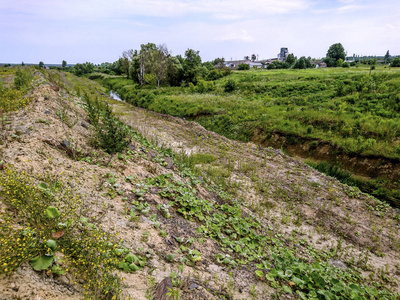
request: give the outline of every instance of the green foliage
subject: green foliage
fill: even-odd
[[[326,60],[325,62],[327,63],[328,67],[338,66],[338,62],[340,58],[342,61],[345,60],[345,52],[343,47],[341,43],[337,43],[332,45],[331,45],[327,52],[326,56]]]
[[[296,62],[296,58],[293,53],[292,53],[287,56],[289,57],[287,57],[285,62],[291,65],[292,65]]]
[[[71,71],[74,74],[78,76],[86,75],[87,74],[91,73],[94,71],[95,67],[92,63],[88,62],[82,64],[81,63],[75,64]]]
[[[233,92],[236,88],[237,86],[236,81],[232,79],[227,79],[229,80],[225,83],[224,87],[224,91],[227,92]]]
[[[33,79],[33,74],[30,68],[18,68],[15,74],[14,83],[15,87],[20,90],[21,90],[25,89],[29,87]]]
[[[25,173],[20,173],[6,165],[0,174],[0,184],[2,191],[1,203],[11,208],[0,212],[0,274],[9,274],[15,271],[22,263],[29,261],[33,269],[38,271],[49,270],[56,274],[62,274],[66,272],[57,264],[61,259],[58,253],[63,253],[62,266],[66,270],[71,270],[72,280],[85,280],[85,296],[98,299],[105,298],[106,294],[111,291],[118,296],[120,292],[119,278],[113,275],[119,262],[118,257],[110,255],[117,246],[115,239],[92,224],[81,215],[84,211],[81,197],[73,192],[57,179],[46,174],[31,178]],[[36,180],[40,180],[42,188],[38,188]]]
[[[297,62],[293,65],[293,69],[303,69],[312,68],[315,66],[311,64],[311,58],[309,58],[301,57],[300,59],[296,61]]]
[[[238,65],[238,70],[250,70],[250,65],[248,64],[243,63]]]
[[[390,66],[393,67],[400,67],[400,57],[396,57],[391,63]]]
[[[99,101],[96,97],[93,101],[88,95],[85,95],[84,99],[86,103],[86,108],[89,117],[90,123],[94,126],[96,134],[96,144],[107,152],[111,154],[123,151],[131,141],[129,128],[116,117],[113,112],[111,107],[105,102]]]

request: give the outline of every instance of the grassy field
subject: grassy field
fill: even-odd
[[[165,114],[193,119],[208,129],[232,139],[243,141],[255,141],[260,144],[269,145],[274,143],[273,136],[277,134],[288,137],[285,145],[313,141],[316,147],[322,143],[328,143],[337,148],[340,152],[361,158],[366,157],[382,158],[397,162],[400,158],[400,70],[381,66],[370,72],[369,67],[359,66],[350,69],[338,68],[299,70],[262,70],[236,71],[231,75],[215,81],[201,81],[195,86],[154,88],[150,86],[141,88],[123,77],[106,77],[101,80],[104,85],[118,92],[123,99],[137,106]],[[390,178],[390,184],[386,183],[390,194],[396,194],[398,180]],[[235,89],[231,92],[225,92],[225,86],[228,81],[234,81]],[[390,195],[392,199],[400,196]]]

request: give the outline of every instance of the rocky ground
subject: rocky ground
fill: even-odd
[[[209,154],[213,161],[197,161],[194,167],[197,171],[196,196],[213,204],[223,204],[225,200],[209,186],[215,183],[248,205],[242,207],[244,215],[257,218],[266,234],[282,239],[291,238],[287,245],[302,243],[304,254],[311,248],[317,251],[336,254],[325,256],[332,266],[345,269],[356,265],[365,277],[383,272],[391,279],[387,285],[394,291],[400,292],[399,227],[399,212],[382,205],[370,197],[314,170],[277,150],[260,148],[253,144],[231,141],[205,129],[198,124],[180,119],[148,112],[125,103],[109,100],[121,119],[159,148],[134,139],[123,156],[109,155],[93,147],[93,132],[80,98],[67,87],[50,81],[37,73],[40,82],[31,92],[32,102],[25,108],[13,114],[1,137],[0,160],[32,175],[47,173],[66,183],[83,197],[85,206],[90,208],[84,216],[101,224],[103,229],[122,238],[126,247],[134,253],[148,254],[149,258],[144,269],[133,273],[118,271],[123,280],[121,299],[164,299],[169,285],[181,299],[270,299],[275,290],[265,279],[261,280],[254,274],[255,267],[251,264],[233,267],[219,262],[216,257],[225,250],[214,239],[204,237],[196,231],[200,225],[197,219],[189,220],[173,207],[169,208],[170,217],[157,208],[170,203],[169,199],[160,195],[161,185],[150,187],[143,197],[149,208],[148,213],[129,214],[137,208],[137,190],[147,179],[169,174],[174,182],[184,185],[190,181],[176,162],[163,151],[169,147],[182,161],[194,154]],[[83,299],[83,282],[74,283],[71,274],[57,275],[35,271],[25,262],[13,275],[0,275],[0,299]],[[192,259],[183,245],[201,253],[201,260]],[[284,293],[281,298],[295,297]]]

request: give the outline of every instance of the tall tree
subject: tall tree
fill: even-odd
[[[129,72],[132,59],[134,54],[134,50],[132,49],[128,49],[130,50],[123,51],[121,59],[121,61],[123,68],[124,72],[127,76],[128,80],[129,78]]]
[[[67,65],[67,63],[64,59],[62,62],[62,68],[65,68]]]
[[[257,58],[256,54],[252,54],[251,56],[251,60],[254,62],[255,62]]]
[[[344,49],[341,43],[337,43],[332,45],[331,45],[327,52],[325,62],[327,63],[328,67],[333,67],[337,66],[337,63],[339,59],[345,60],[345,56],[346,56]]]
[[[384,57],[384,60],[385,64],[389,62],[390,60],[390,54],[388,49]]]
[[[44,66],[44,64],[41,60],[39,63],[39,68],[43,68]]]
[[[196,51],[192,49],[187,49],[185,52],[185,57],[183,66],[184,72],[184,76],[188,83],[189,82],[194,82],[197,75],[200,71],[199,68],[201,65],[201,58],[199,54],[199,51]]]
[[[160,82],[164,80],[166,78],[167,74],[168,62],[170,58],[170,55],[166,45],[162,44],[157,46],[157,49],[153,52],[154,62],[153,69],[157,82],[157,86],[159,87],[160,86]]]
[[[291,64],[289,65],[293,65],[296,61],[296,59],[293,53],[292,53],[288,55],[285,62]]]

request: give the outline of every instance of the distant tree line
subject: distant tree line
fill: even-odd
[[[173,57],[165,44],[157,45],[153,43],[148,43],[140,45],[140,49],[132,49],[123,51],[121,57],[116,61],[112,63],[104,63],[99,66],[99,72],[114,75],[124,75],[129,79],[140,85],[155,85],[159,86],[164,85],[179,86],[183,84],[188,85],[189,83],[196,84],[203,80],[215,80],[229,74],[231,69],[225,67],[224,58],[217,58],[210,62],[202,62],[201,58],[198,51],[191,49],[186,50],[184,56],[178,55]]]

